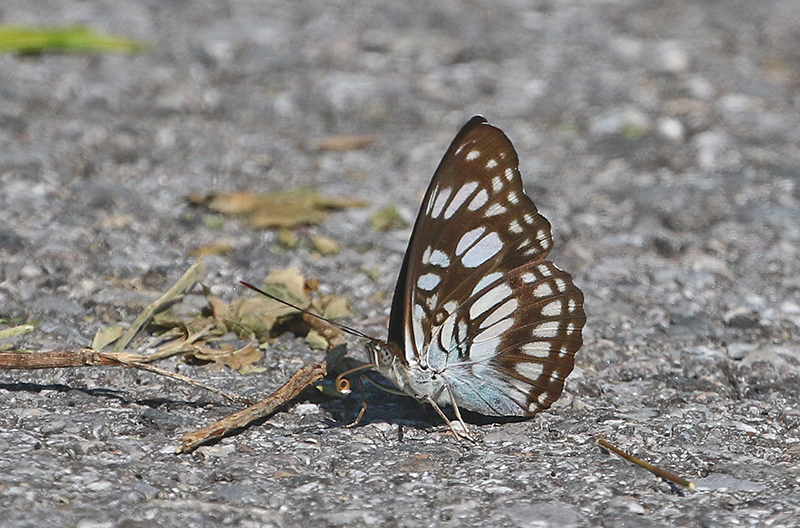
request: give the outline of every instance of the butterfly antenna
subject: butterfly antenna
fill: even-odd
[[[358,330],[336,322],[302,308],[268,293],[261,289],[244,281],[240,281],[241,284],[275,301],[292,308],[300,312],[314,317],[324,321],[340,329],[344,332],[357,337],[373,341],[376,339]]]

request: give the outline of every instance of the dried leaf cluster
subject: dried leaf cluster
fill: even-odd
[[[96,333],[92,348],[99,351],[112,345],[115,353],[127,347],[134,335],[146,325],[157,335],[158,345],[155,353],[137,357],[135,361],[151,361],[180,354],[185,361],[212,362],[245,374],[265,370],[255,364],[262,358],[262,351],[281,333],[288,330],[306,334],[307,341],[316,348],[329,348],[328,340],[302,322],[299,311],[263,296],[252,296],[227,302],[205,291],[209,310],[192,318],[175,317],[169,308],[183,296],[204,272],[200,263],[194,266],[158,301],[146,309],[128,330],[118,325],[102,327]],[[352,315],[344,298],[334,295],[311,297],[316,284],[305,279],[296,268],[272,271],[264,281],[264,290],[297,306],[330,318],[336,318]],[[259,346],[249,343],[237,349],[222,338],[231,332],[241,339],[258,341]]]

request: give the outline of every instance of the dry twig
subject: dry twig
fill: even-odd
[[[297,396],[308,386],[324,378],[327,373],[327,368],[325,362],[318,362],[304,367],[299,370],[282,386],[268,397],[247,408],[232,414],[205,427],[187,434],[182,437],[180,446],[176,449],[176,453],[186,453],[209,441],[224,437],[233,431],[240,429],[255,421],[270,415]]]

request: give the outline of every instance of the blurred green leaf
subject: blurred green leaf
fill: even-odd
[[[144,46],[138,42],[122,37],[99,33],[82,26],[40,28],[21,26],[0,25],[0,52],[17,52],[27,54],[41,53],[45,51],[58,51],[83,53],[90,52],[110,52],[135,53],[143,51]]]
[[[0,339],[4,339],[6,338],[13,337],[31,332],[35,330],[36,326],[31,324],[25,324],[0,330]]]
[[[369,219],[374,230],[379,232],[406,227],[408,224],[402,217],[396,207],[392,205],[384,208],[373,214]]]

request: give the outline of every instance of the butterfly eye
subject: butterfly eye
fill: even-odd
[[[394,357],[389,348],[378,342],[370,342],[367,346],[369,352],[373,363],[377,366],[381,367],[390,366],[394,360]]]
[[[379,352],[379,361],[384,365],[391,365],[394,360],[394,356],[391,353],[388,348],[381,346]]]

